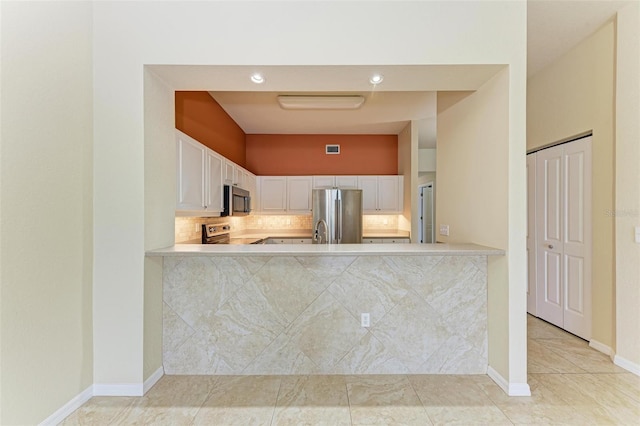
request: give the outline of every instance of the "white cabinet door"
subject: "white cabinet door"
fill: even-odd
[[[300,212],[298,213],[306,214],[311,211],[312,177],[310,176],[287,176],[288,199],[287,212],[293,213]]]
[[[410,242],[409,238],[383,238],[382,241],[384,243],[398,244],[401,243],[410,243]]]
[[[245,177],[246,175],[241,167],[235,164],[234,163],[233,185],[244,189],[245,187]]]
[[[177,151],[177,168],[176,172],[177,180],[177,199],[176,210],[203,210],[205,193],[204,187],[205,181],[205,147],[185,135],[178,133],[176,137]]]
[[[335,186],[339,188],[348,189],[353,189],[358,188],[358,176],[335,176]]]
[[[362,241],[363,244],[382,243],[383,243],[383,240],[380,238],[363,238]]]
[[[205,205],[205,209],[210,212],[223,212],[223,181],[222,179],[223,167],[225,160],[213,151],[207,149],[206,156],[206,160]]]
[[[287,204],[287,179],[283,176],[262,176],[259,178],[260,194],[260,211],[267,213],[282,213],[286,212]]]
[[[399,193],[398,176],[378,176],[377,198],[378,202],[377,209],[380,212],[394,213],[399,211]]]
[[[227,185],[232,185],[237,182],[236,181],[236,170],[235,163],[232,162],[228,160],[225,160],[224,171],[223,173],[224,177],[224,184]]]
[[[247,172],[247,175],[245,179],[245,188],[251,195],[252,200],[257,200],[258,197],[256,175],[250,172]]]
[[[333,176],[313,176],[313,188],[333,188],[335,185],[335,177]]]
[[[387,176],[358,176],[358,188],[362,189],[363,193],[363,213],[368,214],[395,214],[403,211],[403,199],[402,194],[403,180],[403,176],[389,175]]]
[[[357,180],[358,188],[362,190],[363,208],[363,213],[377,213],[377,203],[378,185],[377,176],[358,176]]]

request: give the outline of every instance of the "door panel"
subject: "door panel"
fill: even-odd
[[[565,256],[564,259],[565,279],[567,284],[565,293],[566,303],[565,309],[575,314],[584,315],[584,269],[585,267],[583,258],[570,256]]]
[[[563,209],[562,196],[563,184],[562,163],[563,147],[560,146],[538,151],[536,161],[536,212],[537,244],[537,267],[538,289],[536,308],[537,316],[559,326],[563,326],[563,321],[562,246],[562,229]]]
[[[591,255],[591,137],[587,137],[564,145],[564,181],[565,197],[564,220],[566,224],[563,243],[565,260],[565,286],[564,329],[587,340],[591,339],[591,270],[592,266]]]

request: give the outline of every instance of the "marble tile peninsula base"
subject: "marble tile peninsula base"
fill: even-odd
[[[163,361],[166,374],[192,375],[437,374],[486,374],[488,361],[487,348],[487,255],[470,253],[351,254],[309,253],[300,256],[283,254],[250,256],[223,253],[180,256],[173,252],[163,259]],[[370,313],[370,327],[361,327],[361,313]]]

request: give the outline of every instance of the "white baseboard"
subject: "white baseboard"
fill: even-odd
[[[53,426],[58,424],[88,401],[92,396],[141,396],[157,383],[160,378],[165,374],[162,366],[145,381],[143,385],[137,384],[95,384],[90,386],[70,400],[51,415],[39,424],[39,426]]]
[[[143,396],[143,383],[123,383],[119,384],[94,384],[93,388],[94,396]]]
[[[614,364],[638,376],[640,376],[640,365],[619,356],[620,355],[615,355],[614,358]]]
[[[589,343],[589,346],[594,349],[612,358],[613,358],[614,354],[614,352],[612,348],[602,343],[595,340],[591,340]]]
[[[494,369],[488,365],[487,374],[508,396],[531,396],[530,386],[526,383],[510,383]]]
[[[143,394],[146,394],[158,381],[164,374],[164,370],[162,366],[161,367],[157,369],[154,373],[152,373],[150,377],[146,379],[143,385]]]
[[[57,410],[51,415],[39,424],[41,426],[57,425],[63,421],[67,417],[90,399],[93,395],[93,384],[73,398]]]

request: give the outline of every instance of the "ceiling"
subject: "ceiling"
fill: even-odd
[[[494,65],[472,66],[371,66],[259,67],[158,66],[155,71],[168,81],[185,90],[199,90],[207,86],[211,95],[248,134],[397,134],[412,120],[418,123],[420,148],[436,148],[436,117],[437,113],[481,86],[503,67]],[[527,55],[529,77],[535,74],[592,33],[614,16],[617,10],[634,0],[528,0]],[[365,97],[365,103],[358,110],[322,111],[282,110],[277,102],[277,94],[357,94]],[[265,84],[257,85],[250,82],[248,76],[255,71],[261,71],[266,79]],[[373,73],[382,73],[386,78],[379,86],[373,86],[368,80]]]

